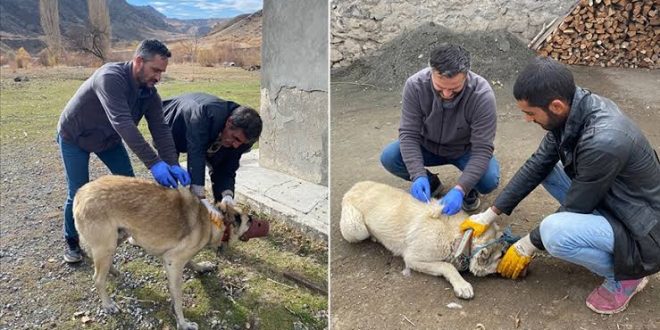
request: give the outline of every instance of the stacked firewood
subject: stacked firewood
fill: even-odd
[[[529,46],[543,56],[550,56],[564,63],[572,64],[627,67],[660,68],[660,46],[658,42],[660,38],[660,15],[658,11],[660,4],[659,0],[580,0],[563,20],[558,20],[555,24],[551,24],[532,40]]]

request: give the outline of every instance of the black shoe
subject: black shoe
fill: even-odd
[[[83,260],[82,254],[80,249],[76,250],[73,250],[67,247],[63,257],[66,263],[77,263]]]
[[[429,179],[431,195],[432,198],[438,198],[444,187],[443,186],[439,178],[436,174],[434,174],[427,170],[427,175]]]
[[[67,239],[67,247],[63,257],[66,263],[77,263],[83,260],[82,252],[79,245],[79,241],[76,239]]]
[[[462,205],[462,209],[466,212],[471,212],[475,211],[479,208],[480,204],[480,202],[479,193],[474,189],[473,189],[468,192],[463,201]]]

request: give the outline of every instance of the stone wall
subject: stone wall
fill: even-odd
[[[331,56],[332,68],[346,66],[356,59],[371,54],[381,46],[406,30],[411,30],[424,23],[433,22],[459,32],[500,30],[505,29],[523,40],[528,42],[556,17],[565,15],[577,1],[573,0],[438,0],[429,1],[425,0],[336,0],[331,3]]]
[[[285,1],[265,0],[263,8],[262,74],[261,87],[261,113],[264,123],[264,128],[259,142],[260,155],[259,162],[260,166],[279,171],[307,181],[327,186],[328,166],[328,30],[328,5],[326,0],[291,0]]]

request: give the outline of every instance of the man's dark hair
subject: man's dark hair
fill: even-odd
[[[432,68],[441,75],[450,79],[460,73],[467,73],[470,69],[470,53],[461,46],[447,43],[442,43],[431,52],[429,63]]]
[[[540,56],[533,59],[519,74],[514,84],[513,91],[515,99],[519,101],[523,100],[533,107],[539,107],[548,112],[548,105],[554,100],[559,99],[564,101],[571,105],[574,97],[576,87],[572,73],[563,65],[549,57],[542,57]]]
[[[259,137],[261,133],[262,129],[262,121],[258,112],[250,107],[244,106],[240,106],[233,110],[229,118],[231,119],[234,126],[242,129],[247,139],[248,143],[252,143],[256,141]]]
[[[149,61],[153,59],[157,54],[164,58],[171,58],[171,53],[164,43],[158,40],[154,39],[147,39],[140,42],[135,52],[134,57],[142,57],[145,61]]]

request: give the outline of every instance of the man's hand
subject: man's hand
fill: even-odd
[[[206,198],[200,200],[202,203],[207,209],[210,214],[214,215],[219,218],[222,219],[223,217],[220,211],[211,204]]]
[[[528,265],[531,262],[533,254],[538,250],[531,242],[529,234],[528,234],[510,247],[498,265],[497,271],[504,277],[516,279],[520,274]]]
[[[414,180],[410,191],[412,196],[418,200],[424,202],[428,202],[430,198],[430,185],[429,180],[427,176],[421,176]]]
[[[230,195],[226,195],[222,198],[221,203],[225,203],[226,205],[235,206],[235,202],[232,196]]]
[[[190,177],[189,173],[178,165],[174,165],[170,166],[169,170],[172,175],[180,184],[184,186],[188,186],[189,185],[191,180]]]
[[[497,219],[498,215],[497,215],[490,206],[487,210],[481,213],[473,215],[469,217],[460,224],[460,230],[463,232],[469,229],[473,230],[472,236],[477,237],[481,236],[489,227],[492,222]]]
[[[438,203],[444,205],[442,212],[443,214],[452,215],[456,214],[461,208],[462,203],[464,195],[464,193],[460,187],[456,186],[450,190]]]
[[[177,188],[177,183],[175,179],[170,172],[170,166],[161,160],[153,165],[150,169],[151,172],[156,181],[163,186],[173,188]]]

